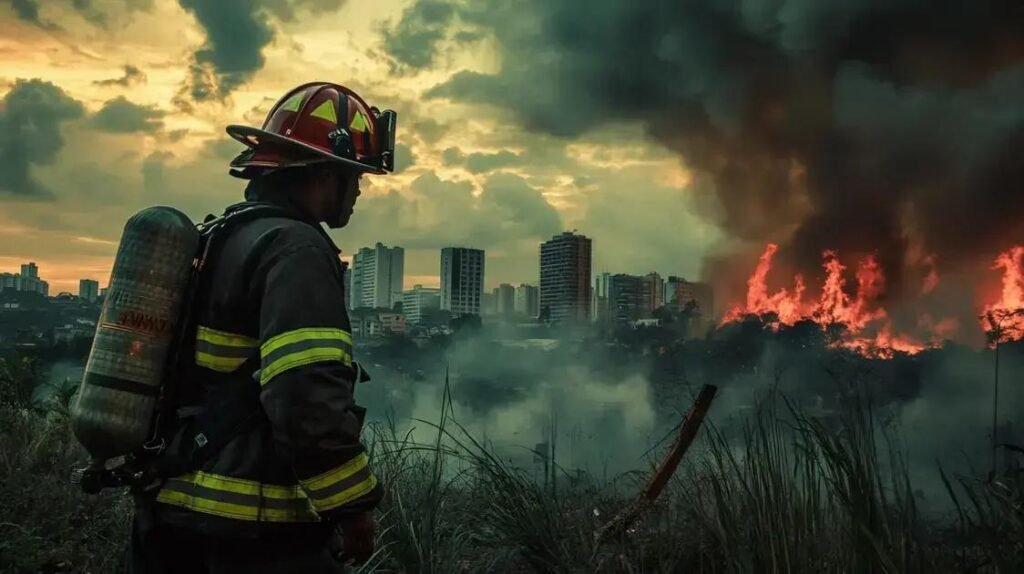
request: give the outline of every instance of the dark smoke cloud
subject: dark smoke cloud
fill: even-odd
[[[920,240],[926,250],[938,252],[940,265],[977,257],[1024,235],[1024,205],[1009,196],[1020,186],[1020,148],[1024,127],[1024,4],[1014,0],[947,0],[927,2],[857,0],[848,2],[695,0],[629,3],[610,0],[494,0],[454,5],[460,22],[493,36],[501,58],[501,70],[493,75],[462,71],[429,92],[431,96],[498,106],[513,111],[527,128],[572,138],[610,121],[640,120],[654,138],[677,151],[710,185],[696,186],[706,212],[736,238],[758,243],[792,237],[800,267],[818,270],[822,248],[852,253],[876,249],[894,282],[909,240]],[[438,36],[420,37],[421,62],[430,62],[444,44]],[[411,8],[389,34],[401,34],[415,10]]]
[[[134,85],[146,83],[147,77],[145,73],[134,65],[126,65],[124,68],[124,75],[120,78],[114,78],[94,81],[93,84],[101,86],[114,86],[129,87]]]
[[[222,99],[260,70],[265,62],[262,50],[274,39],[275,31],[271,21],[272,16],[284,21],[294,20],[299,10],[306,10],[315,13],[339,9],[345,0],[222,0],[215,2],[195,0],[178,0],[181,7],[193,15],[206,32],[206,43],[194,53],[191,73],[183,92],[188,99],[198,102]]]
[[[84,107],[54,84],[39,80],[18,80],[0,102],[0,197],[7,195],[38,198],[48,198],[52,194],[31,175],[32,165],[44,165],[52,162],[64,145],[60,129],[62,123],[83,116]]]

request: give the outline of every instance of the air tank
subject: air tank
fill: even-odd
[[[199,231],[186,215],[173,208],[160,206],[143,209],[128,220],[123,231],[84,375],[71,411],[73,433],[96,462],[131,453],[141,447],[148,439],[165,365],[176,338],[176,328],[185,300],[194,260],[200,239]]]

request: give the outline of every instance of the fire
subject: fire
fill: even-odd
[[[1024,339],[1024,246],[1015,246],[997,257],[991,270],[1003,269],[1001,299],[985,307],[981,320],[981,325],[993,344]]]
[[[805,317],[810,310],[803,301],[805,288],[802,275],[797,274],[794,279],[794,287],[792,292],[783,289],[773,294],[768,294],[767,281],[767,276],[771,269],[773,258],[778,249],[777,244],[768,244],[757,265],[756,269],[747,282],[748,288],[745,307],[736,306],[726,314],[722,324],[741,319],[744,315],[751,314],[762,315],[773,313],[777,314],[780,322],[784,324],[791,325]]]
[[[916,353],[941,343],[941,339],[925,342],[916,340],[907,334],[895,334],[888,316],[879,301],[885,291],[885,274],[874,256],[865,257],[858,264],[856,275],[857,284],[855,295],[847,294],[845,274],[846,268],[835,251],[827,250],[823,252],[823,268],[827,272],[817,303],[804,299],[805,287],[803,277],[796,274],[792,291],[784,289],[769,295],[767,280],[778,245],[769,244],[760,259],[756,269],[749,279],[746,306],[735,306],[724,316],[723,324],[735,321],[750,313],[760,316],[774,314],[778,321],[772,325],[775,330],[784,325],[789,326],[803,320],[812,320],[824,328],[841,324],[845,328],[831,346],[849,348],[867,356],[886,358],[892,357],[895,352]],[[955,322],[939,321],[945,336],[956,327]]]

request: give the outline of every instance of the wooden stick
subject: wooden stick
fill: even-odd
[[[716,394],[717,387],[710,385],[704,385],[692,407],[683,420],[678,435],[671,448],[637,499],[596,532],[595,539],[598,546],[613,535],[624,531],[646,510],[651,507],[670,479],[698,432]]]

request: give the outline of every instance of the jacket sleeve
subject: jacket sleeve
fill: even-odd
[[[272,427],[276,447],[293,468],[295,475],[320,515],[329,520],[342,520],[349,515],[374,508],[381,498],[382,489],[368,465],[368,457],[359,439],[364,409],[356,405],[353,398],[352,343],[349,321],[345,308],[339,264],[329,248],[314,241],[280,241],[268,249],[256,277],[260,302],[260,367],[261,401]]]

